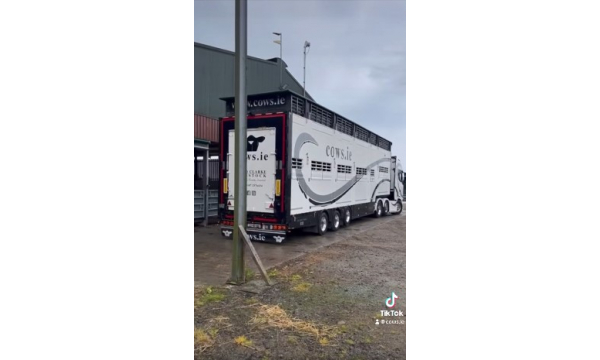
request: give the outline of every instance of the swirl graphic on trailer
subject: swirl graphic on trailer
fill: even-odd
[[[356,175],[345,183],[340,188],[329,194],[318,194],[311,189],[305,180],[301,169],[296,168],[295,171],[296,176],[300,189],[311,203],[317,205],[331,204],[337,201],[356,185],[363,175]],[[299,158],[302,147],[306,144],[312,144],[316,146],[320,146],[311,134],[305,133],[301,133],[297,138],[294,147],[294,158]],[[380,163],[389,163],[389,159],[382,158],[366,166],[367,171]],[[378,184],[376,188],[382,183],[386,181],[383,181]],[[375,190],[372,195],[375,196]]]

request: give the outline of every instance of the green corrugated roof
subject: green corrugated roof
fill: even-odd
[[[234,63],[235,53],[230,51],[194,42],[194,113],[216,118],[225,117],[225,102],[219,98],[235,96],[235,68]],[[279,91],[280,79],[280,64],[276,61],[271,61],[248,56],[246,64],[247,94],[253,94]],[[287,85],[289,90],[302,94],[303,90],[302,85],[289,73],[284,61],[283,78],[283,84]],[[307,92],[307,98],[312,99]]]

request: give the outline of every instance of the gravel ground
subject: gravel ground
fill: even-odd
[[[231,287],[213,288],[197,287],[195,291],[195,359],[405,359],[406,299],[405,275],[406,245],[406,219],[404,211],[401,215],[389,216],[373,221],[373,227],[353,231],[352,226],[345,230],[355,232],[348,238],[309,254],[283,264],[269,271],[277,283],[257,294]],[[403,317],[381,317],[381,310],[388,310],[384,303],[393,291],[398,297],[394,310],[401,310]],[[383,324],[391,319],[399,324]],[[260,284],[261,279],[252,281]]]

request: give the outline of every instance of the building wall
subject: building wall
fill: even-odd
[[[195,65],[194,80],[194,113],[216,118],[225,116],[225,102],[219,98],[235,96],[235,56],[232,52],[202,44],[194,43],[194,61]],[[280,80],[279,58],[276,62],[255,58],[249,56],[246,63],[247,93],[252,94],[275,91],[279,90]],[[285,68],[285,62],[283,62],[283,84],[287,84],[289,90],[302,94],[303,90],[302,85]]]
[[[194,117],[194,139],[201,139],[216,143],[220,141],[219,136],[219,121],[209,117],[201,115],[195,114]]]

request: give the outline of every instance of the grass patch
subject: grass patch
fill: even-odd
[[[199,344],[203,344],[208,343],[211,339],[209,335],[202,329],[200,329],[196,328],[194,331],[194,335],[195,343]]]
[[[325,346],[329,344],[329,340],[325,337],[324,337],[320,339],[319,338],[319,343],[323,346]]]
[[[279,276],[280,274],[278,270],[276,269],[271,269],[267,271],[267,275],[272,278],[275,278]]]
[[[239,336],[234,339],[234,342],[239,345],[248,347],[252,345],[252,341],[248,339],[245,336],[241,335],[243,336]]]
[[[202,306],[211,302],[218,302],[224,300],[226,295],[219,289],[215,289],[211,287],[208,287],[204,289],[196,289],[195,293],[194,304],[194,308]]]
[[[325,336],[334,336],[335,327],[331,327],[319,326],[314,323],[292,318],[278,305],[261,305],[255,315],[250,321],[250,323],[265,327],[273,327],[285,330],[289,330],[296,331],[303,334],[314,336],[317,338],[322,338]],[[289,336],[287,341],[290,341]]]
[[[291,335],[287,337],[287,339],[288,343],[293,344],[297,344],[298,342],[298,337],[296,336]]]
[[[345,343],[352,345],[356,344],[355,343],[353,340],[349,339],[348,339],[344,341],[346,342]]]
[[[229,321],[228,323],[229,318],[227,317],[222,316],[218,316],[209,320],[210,323],[216,323],[219,325],[223,324],[228,325],[229,325]]]
[[[203,330],[195,327],[194,332],[194,343],[195,347],[199,349],[200,352],[202,352],[214,344],[214,338],[212,337]]]
[[[246,280],[252,280],[255,276],[255,272],[248,267],[246,267],[245,270],[245,276]]]
[[[292,281],[298,281],[302,280],[302,276],[298,274],[295,274],[290,277],[291,282]]]
[[[364,340],[363,343],[367,344],[371,344],[372,342],[372,338],[367,336]]]
[[[309,283],[305,282],[302,282],[292,287],[291,290],[297,292],[306,292],[313,286]]]
[[[252,305],[258,303],[258,299],[254,297],[252,297],[250,298],[245,300],[245,304],[248,305]]]

